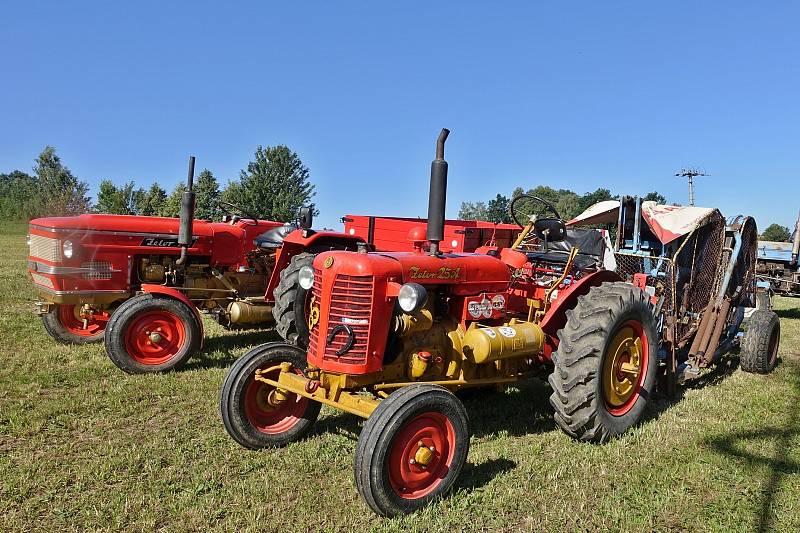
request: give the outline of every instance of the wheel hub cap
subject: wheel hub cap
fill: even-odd
[[[623,405],[630,400],[636,390],[642,369],[643,357],[643,351],[642,340],[632,327],[626,325],[618,331],[609,346],[606,355],[603,372],[605,400],[610,406],[618,407]]]

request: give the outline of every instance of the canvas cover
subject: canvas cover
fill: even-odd
[[[663,244],[667,244],[701,226],[707,222],[718,210],[714,208],[708,208],[692,206],[674,206],[657,204],[653,201],[644,201],[641,210],[642,217],[655,235]],[[600,202],[591,206],[575,218],[567,222],[568,226],[579,225],[613,223],[617,222],[620,205],[619,200],[610,200]]]

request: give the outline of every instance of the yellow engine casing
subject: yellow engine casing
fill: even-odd
[[[473,327],[466,332],[462,342],[463,352],[466,359],[475,364],[482,364],[497,360],[535,355],[541,352],[545,341],[545,335],[541,327],[532,322],[517,322],[513,320],[506,325],[493,327]]]

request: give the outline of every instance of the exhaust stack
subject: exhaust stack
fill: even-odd
[[[796,221],[795,228],[792,250],[791,255],[791,266],[793,267],[797,266],[798,262],[798,257],[800,254],[800,215],[799,213]]]
[[[444,148],[445,142],[450,132],[447,128],[443,128],[437,140],[436,151],[436,157],[431,164],[431,170],[427,228],[426,238],[430,243],[430,255],[440,255],[439,244],[444,238],[444,229],[446,198],[448,164],[444,158]]]
[[[187,258],[188,250],[192,241],[193,225],[195,202],[195,193],[193,190],[193,183],[195,163],[195,157],[190,155],[187,182],[187,190],[183,193],[181,207],[178,239],[178,243],[181,248],[180,258],[176,261],[176,265],[183,265]]]

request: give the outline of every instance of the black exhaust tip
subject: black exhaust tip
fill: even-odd
[[[427,229],[426,237],[430,244],[430,255],[439,255],[439,244],[444,238],[444,228],[447,184],[448,164],[444,157],[444,148],[446,140],[450,132],[447,128],[443,128],[437,140],[436,149],[436,158],[432,161],[430,182]]]

